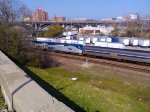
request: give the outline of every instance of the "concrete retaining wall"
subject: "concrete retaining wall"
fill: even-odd
[[[8,105],[10,111],[12,111],[14,109],[18,112],[72,112],[74,111],[61,102],[57,100],[57,99],[50,95],[44,90],[23,71],[4,54],[0,51],[0,85],[2,89],[3,95],[4,93],[5,100]]]

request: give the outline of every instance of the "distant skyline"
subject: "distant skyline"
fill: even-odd
[[[129,13],[138,13],[143,16],[149,15],[150,17],[150,0],[110,0],[19,0],[21,1],[33,12],[37,10],[40,7],[49,14],[49,18],[51,18],[55,16],[64,16],[70,19],[77,18],[82,18],[97,19],[114,17],[123,16]]]

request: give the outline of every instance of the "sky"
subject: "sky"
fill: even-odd
[[[51,18],[55,16],[64,16],[68,18],[68,19],[77,18],[85,18],[94,19],[109,18],[114,17],[123,16],[129,13],[138,13],[143,16],[145,16],[150,15],[150,0],[19,0],[21,1],[33,12],[37,10],[40,7],[49,14],[49,18]]]

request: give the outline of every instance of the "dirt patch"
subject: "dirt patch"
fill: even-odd
[[[128,82],[129,81],[135,82],[136,83],[140,85],[145,85],[150,86],[150,74],[146,73],[139,72],[125,69],[118,68],[116,67],[112,67],[98,64],[88,63],[84,60],[82,61],[67,59],[59,57],[55,57],[55,59],[61,63],[61,66],[60,67],[66,68],[66,69],[78,71],[79,70],[84,70],[93,74],[94,76],[103,75],[105,76],[108,75],[111,77],[117,77],[124,80]],[[100,74],[100,72],[104,72],[104,74]],[[113,73],[110,72],[113,71]]]

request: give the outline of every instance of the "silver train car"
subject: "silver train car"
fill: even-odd
[[[106,47],[92,46],[84,46],[80,44],[70,44],[66,43],[50,42],[43,42],[33,41],[34,45],[39,46],[37,45],[42,46],[47,49],[52,49],[58,51],[68,52],[77,54],[88,55],[99,57],[102,57],[111,59],[120,60],[124,60],[133,62],[144,63],[150,64],[150,51],[135,50],[127,49],[111,48]]]
[[[83,54],[97,56],[98,56],[114,59],[121,60],[125,60],[135,62],[147,63],[150,64],[150,51],[135,50],[125,49],[109,48],[102,47],[90,46],[84,46],[83,49]]]

